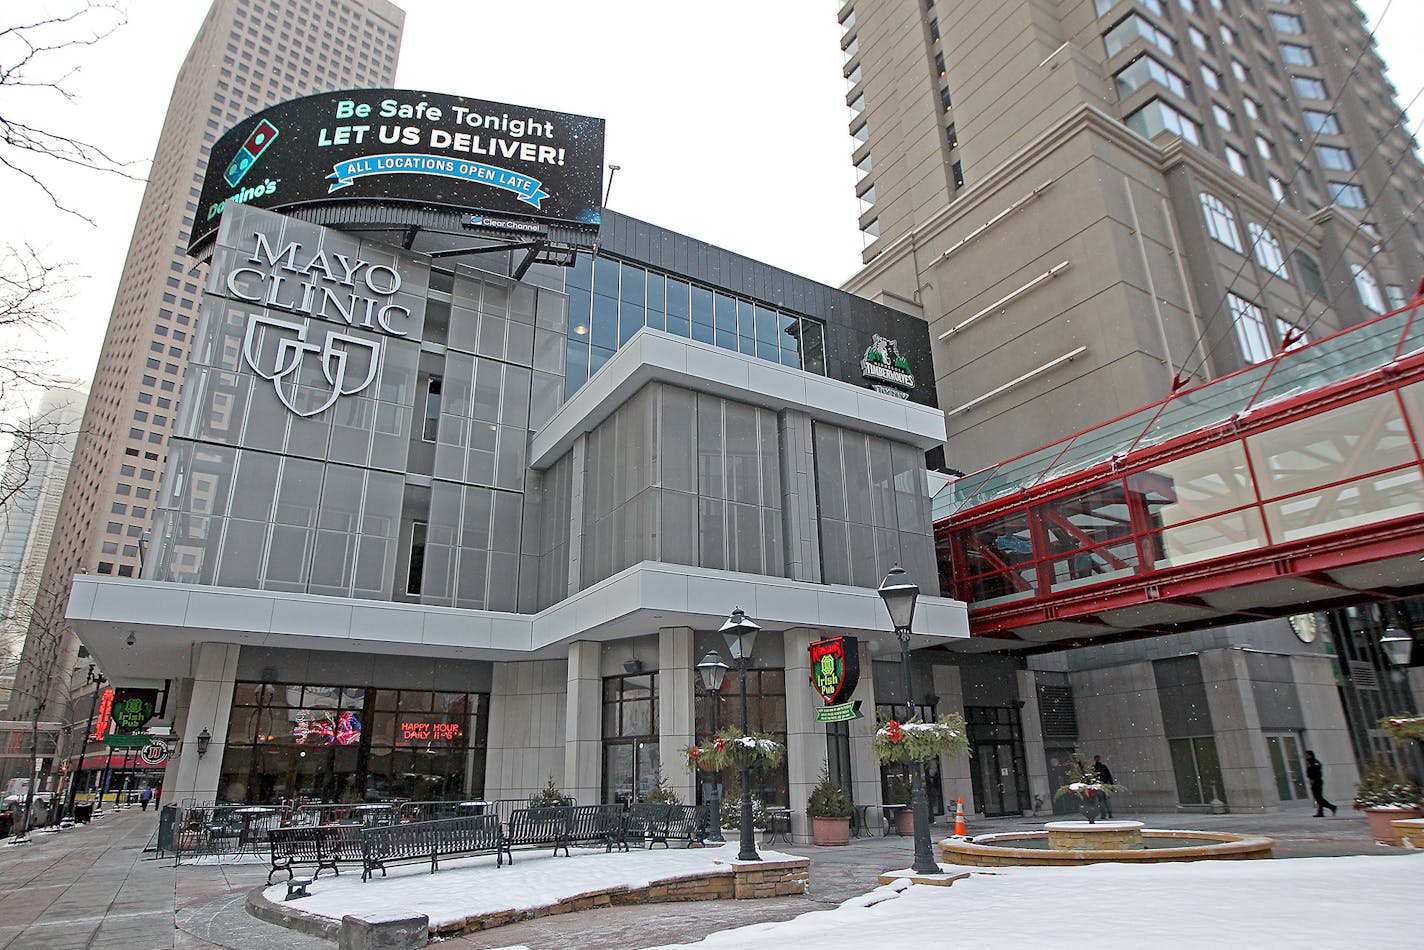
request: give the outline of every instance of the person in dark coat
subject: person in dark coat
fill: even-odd
[[[1323,767],[1313,752],[1309,750],[1305,751],[1306,772],[1311,794],[1316,804],[1317,810],[1314,817],[1324,817],[1324,809],[1329,808],[1332,816],[1337,812],[1337,807],[1325,799],[1323,792]]]
[[[147,786],[141,790],[139,798],[141,805],[141,810],[146,811],[153,797],[153,793],[152,788]]]
[[[1095,755],[1091,769],[1093,775],[1100,784],[1107,785],[1114,784],[1112,773],[1108,767],[1101,759],[1100,755]],[[1101,811],[1104,819],[1113,819],[1109,794],[1105,791],[1100,793],[1101,799]]]

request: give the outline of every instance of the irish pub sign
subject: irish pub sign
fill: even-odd
[[[858,640],[854,637],[835,637],[811,643],[809,647],[811,686],[824,702],[816,711],[816,722],[839,722],[858,718],[862,715],[859,709],[860,700],[849,700],[858,683],[859,673]]]

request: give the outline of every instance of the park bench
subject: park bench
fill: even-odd
[[[568,844],[571,836],[574,807],[570,806],[517,808],[510,814],[503,840],[504,852],[509,861],[513,863],[512,848],[518,846],[552,846],[555,856],[561,847],[569,855]]]
[[[294,868],[298,865],[316,865],[311,879],[316,880],[321,870],[328,869],[339,876],[339,863],[353,863],[363,860],[359,835],[360,827],[356,825],[325,825],[321,826],[294,826],[272,829],[268,834],[272,867],[268,876],[268,884],[272,884],[272,876],[281,871],[287,871],[289,880],[295,876]]]
[[[441,857],[460,857],[491,853],[497,855],[497,867],[503,864],[502,852],[507,852],[497,815],[476,815],[463,817],[365,828],[359,828],[363,868],[362,881],[367,881],[378,868],[385,877],[387,864],[411,861],[430,861],[431,873],[437,871]]]
[[[707,806],[682,805],[657,803],[635,803],[629,805],[627,821],[628,836],[645,839],[649,848],[660,842],[668,848],[670,839],[686,840],[690,846],[694,843],[702,843],[706,838],[708,823]]]
[[[626,814],[621,804],[573,806],[569,824],[568,841],[575,844],[602,844],[609,853],[616,848],[627,852]]]

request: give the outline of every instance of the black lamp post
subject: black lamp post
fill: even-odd
[[[696,666],[707,694],[709,705],[711,733],[715,736],[718,726],[718,707],[720,699],[720,693],[730,666],[724,662],[716,651],[711,651]],[[711,815],[709,833],[706,840],[716,843],[724,843],[721,827],[720,796],[719,785],[720,773],[713,778],[709,807]]]
[[[1395,625],[1391,625],[1384,632],[1379,644],[1387,659],[1396,667],[1404,667],[1408,665],[1411,658],[1413,646],[1413,637],[1407,632]]]
[[[916,602],[920,592],[918,587],[897,564],[886,576],[878,591],[886,606],[901,647],[901,657],[904,676],[904,693],[907,710],[907,720],[915,716],[911,675],[909,643]],[[913,801],[915,855],[913,869],[916,873],[939,874],[940,869],[932,853],[929,826],[930,822],[923,763],[913,762],[911,766]]]
[[[86,684],[94,684],[90,711],[84,732],[79,761],[71,777],[68,799],[66,806],[66,816],[72,818],[74,814],[75,799],[77,794],[79,775],[83,770],[90,736],[93,730],[93,721],[100,692],[106,679],[102,673],[96,673],[94,665],[90,664],[86,678]]]
[[[739,672],[741,689],[742,732],[746,735],[749,731],[746,673],[760,625],[746,618],[741,608],[737,606],[719,631],[726,640],[731,657]],[[755,846],[755,833],[752,817],[749,765],[744,764],[740,769],[742,789],[740,828],[740,849],[737,860],[750,861],[759,861],[760,857]],[[748,759],[743,755],[743,763]]]

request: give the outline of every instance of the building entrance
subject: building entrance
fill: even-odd
[[[1027,771],[1019,711],[1013,707],[967,707],[965,711],[973,762],[971,773],[975,799],[984,815],[991,817],[1022,814],[1028,807]]]

